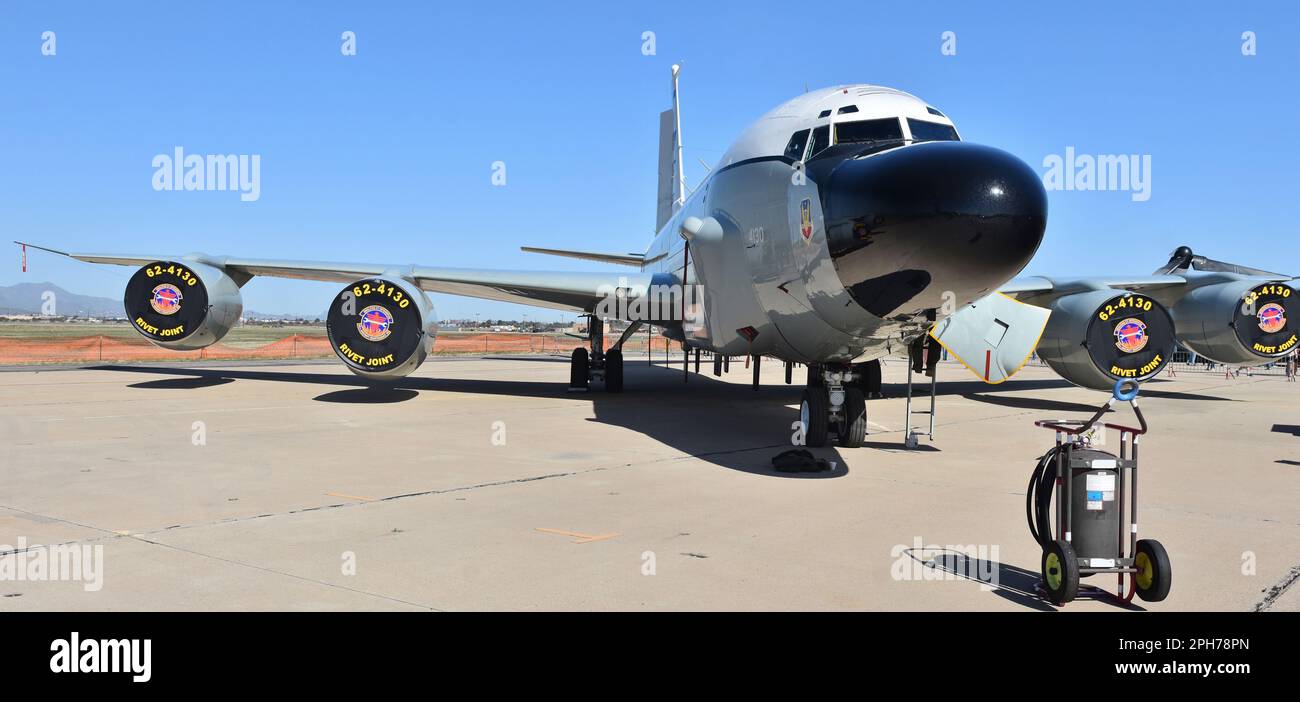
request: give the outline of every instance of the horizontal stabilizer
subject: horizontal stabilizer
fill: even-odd
[[[964,308],[937,324],[930,334],[951,354],[987,383],[998,384],[1015,374],[1023,367],[1035,349],[1046,325],[1050,313],[1048,309],[1019,302],[1001,293],[993,293]]]
[[[640,254],[615,254],[531,247],[521,247],[521,251],[571,258],[639,267],[644,263],[644,256]]]

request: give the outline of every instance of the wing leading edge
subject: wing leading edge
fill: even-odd
[[[1179,275],[1140,275],[1138,276],[1104,276],[1070,279],[1035,276],[1017,278],[999,288],[998,292],[1021,301],[1028,301],[1034,304],[1043,304],[1063,296],[1080,292],[1109,288],[1149,293],[1168,288],[1186,286],[1187,280]]]
[[[627,289],[630,297],[635,297],[649,288],[652,276],[646,273],[627,273],[528,271],[427,267],[404,264],[390,264],[306,261],[271,259],[250,259],[194,253],[178,256],[152,256],[127,254],[71,253],[23,242],[15,242],[32,248],[66,256],[89,263],[134,266],[165,260],[186,260],[223,269],[241,286],[255,276],[344,283],[349,283],[362,278],[386,275],[402,277],[414,282],[425,291],[474,297],[570,311],[588,311],[618,288]]]

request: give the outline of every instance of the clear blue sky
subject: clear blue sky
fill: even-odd
[[[593,270],[597,265],[520,253],[520,244],[640,252],[653,236],[657,113],[668,105],[669,65],[683,62],[683,118],[688,180],[695,182],[750,120],[808,87],[865,81],[900,88],[930,101],[954,119],[965,139],[1011,150],[1042,173],[1043,158],[1073,145],[1081,153],[1151,154],[1152,198],[1134,203],[1127,192],[1051,192],[1047,240],[1025,274],[1149,273],[1183,242],[1206,255],[1299,274],[1296,114],[1300,114],[1300,9],[1292,2],[1104,3],[841,2],[639,3],[43,2],[5,0],[0,6],[0,221],[5,241],[22,238],[64,249],[139,253],[202,251],[246,256],[406,262],[445,266]],[[179,145],[189,153],[261,154],[261,198],[246,204],[233,192],[155,192],[151,160]],[[19,251],[7,246],[0,260],[0,284],[50,280],[75,292],[117,297],[130,271],[31,255],[29,273],[19,273]],[[256,279],[245,288],[246,308],[267,312],[319,312],[336,285]],[[439,295],[439,316],[560,318],[560,313]],[[357,33],[357,56],[339,53],[344,30]],[[1242,56],[1242,31],[1256,32],[1258,55]],[[506,162],[508,185],[492,186],[492,162]],[[942,32],[956,32],[957,55],[940,54]],[[43,31],[55,31],[57,55],[41,56]],[[656,56],[641,55],[643,31],[656,32]]]

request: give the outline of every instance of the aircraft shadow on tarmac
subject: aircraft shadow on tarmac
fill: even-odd
[[[972,393],[962,397],[974,401],[1012,408],[1056,412],[1064,412],[1090,414],[1096,412],[1102,402],[1095,405],[1031,397],[998,396]]]
[[[1002,396],[995,393],[1034,390],[1071,388],[1072,384],[1062,379],[1031,380],[1013,381],[997,385],[987,385],[980,381],[960,381],[948,383],[940,383],[938,395],[960,395],[969,400],[1013,408],[1060,412],[1076,412],[1092,414],[1110,397],[1106,392],[1096,392],[1096,403],[1070,402],[1036,397]],[[1154,380],[1142,385],[1141,396],[1151,398],[1185,400],[1234,402],[1239,401],[1217,396],[1152,389],[1150,383],[1160,383],[1164,380]],[[914,392],[921,392],[914,388]]]
[[[743,384],[721,382],[711,376],[711,362],[701,363],[701,373],[692,372],[684,383],[680,357],[666,366],[662,360],[628,359],[625,368],[627,392],[608,395],[597,382],[587,393],[567,393],[565,383],[471,378],[415,376],[379,383],[351,374],[259,369],[255,366],[236,367],[104,365],[90,368],[131,373],[182,376],[130,384],[130,388],[190,390],[221,385],[240,380],[283,382],[343,387],[314,397],[318,402],[382,404],[412,401],[421,391],[570,399],[591,403],[595,421],[638,431],[666,445],[719,466],[756,474],[788,478],[821,479],[845,476],[851,467],[835,447],[809,449],[815,456],[834,464],[835,468],[816,472],[776,472],[769,459],[790,447],[791,426],[797,419],[797,405],[804,372],[797,368],[794,385],[768,384],[754,390]],[[1032,398],[995,397],[994,393],[1070,387],[1066,381],[1054,379],[1025,380],[990,386],[976,380],[946,382],[940,379],[938,396],[958,395],[985,402],[1057,411],[1092,411],[1096,407],[1057,401],[1036,401]],[[904,450],[901,431],[869,438],[865,447],[878,450]],[[489,358],[567,363],[567,358],[539,356],[494,356]],[[904,383],[887,383],[882,388],[886,397],[902,397],[906,392]],[[729,375],[749,376],[740,359]],[[913,390],[923,404],[927,384],[923,382]],[[435,367],[453,374],[457,365],[448,362]],[[701,431],[700,423],[710,421],[713,431]],[[1204,397],[1179,393],[1160,393],[1198,399]],[[922,444],[918,450],[937,451],[938,447]]]
[[[214,376],[203,376],[179,378],[172,378],[141,382],[132,384],[127,387],[139,389],[194,389],[217,386],[234,382],[234,378]]]
[[[1055,400],[1035,397],[1009,396],[1000,396],[983,393],[973,393],[962,395],[967,399],[979,402],[1014,408],[1053,412],[1081,413],[1089,416],[1099,408],[1109,396],[1099,392],[1097,402],[1093,404]],[[1142,389],[1142,397],[1167,399],[1221,401],[1237,402],[1228,398],[1197,395],[1188,393],[1164,391],[1155,391]]]
[[[1003,383],[991,385],[977,379],[947,380],[940,377],[936,395],[941,396],[957,395],[980,401],[993,402],[1007,406],[1034,408],[1031,402],[1033,398],[994,398],[995,394],[1000,393],[1042,390],[1067,389],[1075,387],[1072,383],[1061,378],[1041,379],[1013,379]],[[1230,398],[1194,393],[1161,390],[1151,387],[1168,381],[1159,378],[1143,383],[1141,390],[1142,397],[1185,400],[1239,402]],[[1057,405],[1067,405],[1094,411],[1110,396],[1108,392],[1097,391],[1093,393],[1097,399],[1096,404],[1080,403],[1067,403],[1051,400],[1043,400],[1045,410],[1061,409]],[[905,383],[887,383],[882,387],[887,397],[900,397],[906,395]],[[914,397],[924,404],[928,393],[928,380],[918,380],[913,387]]]
[[[993,595],[1028,608],[1043,611],[1054,611],[1058,608],[1038,595],[1036,588],[1041,579],[1040,573],[994,561],[975,558],[964,552],[945,548],[910,548],[903,551],[910,557],[934,572],[936,580],[968,580],[986,587]],[[1140,611],[1146,611],[1135,603],[1129,603],[1125,608]],[[1102,586],[1103,582],[1090,582],[1083,580],[1082,585]]]
[[[334,391],[315,396],[314,400],[322,402],[353,404],[384,404],[402,402],[418,397],[418,391],[407,388],[375,386]]]
[[[562,398],[591,404],[594,416],[589,420],[637,431],[677,450],[721,467],[766,476],[799,479],[839,478],[849,473],[847,463],[836,447],[810,448],[811,453],[835,467],[811,472],[780,472],[771,466],[771,457],[792,447],[789,441],[799,411],[789,406],[798,402],[801,386],[765,385],[756,391],[745,385],[723,382],[710,376],[711,364],[705,364],[684,383],[680,361],[673,367],[648,363],[643,359],[629,359],[625,367],[626,393],[608,394],[598,382],[588,392],[568,393],[566,383],[424,376],[407,377],[380,384],[349,374],[280,370],[261,370],[254,366],[228,368],[116,365],[97,366],[91,369],[182,377],[134,383],[127,387],[142,389],[194,389],[241,381],[265,381],[343,387],[314,397],[315,401],[333,403],[392,403],[413,400],[422,392],[451,392],[518,397]],[[869,442],[868,447],[902,449],[901,443]],[[456,363],[435,366],[439,372],[455,373]],[[551,360],[537,357],[502,357],[511,360]],[[747,374],[742,363],[730,372]],[[705,420],[711,423],[706,430],[700,427]]]

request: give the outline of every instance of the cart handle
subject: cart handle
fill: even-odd
[[[1114,399],[1123,402],[1131,402],[1137,398],[1139,391],[1139,385],[1136,380],[1128,379],[1119,379],[1114,385],[1112,394]]]
[[[1140,424],[1140,429],[1118,424],[1106,423],[1105,427],[1124,432],[1128,432],[1136,436],[1144,434],[1148,431],[1148,426],[1144,416],[1141,411],[1136,400],[1139,392],[1139,384],[1135,380],[1123,379],[1116,382],[1113,391],[1113,399],[1130,403],[1135,414]]]
[[[1122,379],[1116,382],[1110,399],[1087,421],[1075,420],[1045,420],[1035,421],[1035,426],[1047,428],[1070,435],[1080,435],[1092,428],[1104,414],[1110,410],[1116,401],[1129,402],[1140,424],[1140,429],[1106,422],[1105,427],[1140,435],[1145,434],[1148,429],[1147,423],[1136,401],[1139,390],[1137,381],[1130,379]]]

